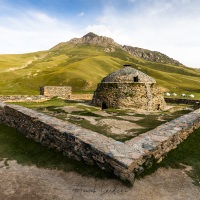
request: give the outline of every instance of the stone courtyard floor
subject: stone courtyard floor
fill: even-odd
[[[186,105],[169,105],[165,111],[152,112],[148,112],[143,110],[125,109],[111,109],[101,110],[101,108],[94,107],[89,105],[90,101],[79,101],[73,100],[63,101],[65,102],[62,106],[56,105],[56,101],[62,101],[56,98],[53,106],[45,106],[42,102],[38,103],[26,103],[26,105],[23,105],[23,103],[16,103],[24,106],[31,107],[31,108],[44,113],[75,124],[104,135],[111,137],[116,140],[125,141],[130,139],[155,128],[156,127],[164,123],[180,116],[188,113],[194,110],[192,106]]]

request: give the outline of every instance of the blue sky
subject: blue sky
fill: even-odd
[[[99,35],[111,37],[117,42],[121,44],[125,44],[162,52],[188,66],[193,67],[200,68],[200,58],[199,54],[200,50],[200,0],[0,0],[0,53],[24,53],[48,49],[60,42],[67,41],[74,37],[81,37],[85,34],[91,31]]]

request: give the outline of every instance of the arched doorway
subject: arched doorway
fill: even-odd
[[[106,103],[104,102],[103,102],[101,107],[102,109],[103,110],[108,108]]]
[[[134,78],[134,82],[138,82],[138,76],[137,76],[135,77]]]

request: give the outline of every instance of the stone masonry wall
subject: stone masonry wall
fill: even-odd
[[[102,169],[115,173],[123,179],[128,181],[133,182],[134,178],[134,174],[130,173],[126,173],[128,166],[132,161],[132,159],[128,159],[123,155],[124,149],[124,143],[116,141],[103,135],[97,133],[58,119],[41,113],[39,113],[30,109],[15,105],[8,105],[1,103],[0,106],[3,112],[0,112],[0,116],[1,122],[7,125],[15,128],[24,134],[26,137],[34,139],[36,142],[40,142],[41,144],[55,149],[59,151],[63,152],[64,155],[68,156],[80,161],[81,160],[90,165],[96,164]]]
[[[56,97],[54,96],[62,97],[68,99],[70,99],[72,91],[72,88],[69,86],[44,86],[40,87],[40,94],[48,97]]]
[[[97,89],[94,94],[92,101],[92,105],[101,107],[104,102],[108,108],[115,108],[130,107],[138,109],[151,110],[155,110],[164,109],[166,105],[163,94],[159,87],[157,87],[155,83],[150,84],[146,83],[100,83],[97,88]]]
[[[20,102],[35,101],[45,101],[49,99],[50,99],[50,97],[46,97],[42,95],[1,95],[0,97],[0,101],[12,102],[16,101],[14,102]]]
[[[71,100],[91,100],[93,96],[93,94],[72,94],[71,96]]]
[[[169,103],[182,104],[197,105],[199,105],[200,107],[200,100],[189,99],[185,99],[171,98],[165,98],[166,103]]]
[[[153,161],[161,161],[164,156],[171,150],[177,147],[177,145],[189,136],[194,130],[200,126],[200,109],[183,116],[159,126],[152,130],[138,136],[124,143],[120,142],[97,133],[58,119],[17,105],[7,105],[1,102],[0,103],[0,123],[4,123],[15,128],[24,134],[26,137],[31,138],[43,145],[50,147],[62,152],[66,156],[71,157],[77,160],[81,160],[90,165],[96,164],[102,169],[111,172],[123,180],[133,183],[135,177],[143,172],[147,166],[150,166]]]

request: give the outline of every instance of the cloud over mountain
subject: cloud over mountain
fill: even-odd
[[[1,33],[0,42],[1,42],[0,53],[18,53],[42,50],[47,49],[59,42],[68,40],[73,37],[78,37],[90,31],[113,38],[117,42],[121,44],[126,44],[163,52],[164,53],[179,60],[186,65],[193,67],[200,67],[200,62],[198,54],[200,50],[200,41],[199,37],[200,33],[200,12],[200,1],[188,0],[146,0],[142,1],[136,0],[116,0],[80,1],[82,0],[68,1],[61,0],[59,1],[45,0],[37,2],[31,0],[24,2],[17,0],[0,0],[0,7],[1,11],[0,18],[0,29]]]

